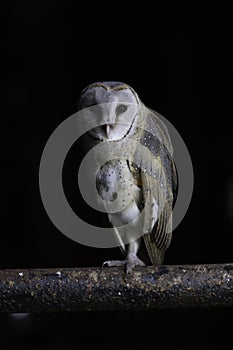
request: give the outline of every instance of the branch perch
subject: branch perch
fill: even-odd
[[[69,268],[0,270],[0,312],[31,312],[40,313],[44,312],[119,310],[141,310],[164,309],[222,307],[233,306],[233,264],[213,264],[211,265],[187,265],[179,266],[175,265],[149,266],[135,269],[131,275],[126,275],[122,269],[116,268]]]

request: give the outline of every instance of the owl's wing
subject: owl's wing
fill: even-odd
[[[140,169],[140,180],[142,189],[144,206],[143,215],[143,224],[144,240],[150,259],[153,264],[158,264],[162,263],[164,253],[170,244],[172,232],[172,209],[176,200],[177,188],[177,175],[175,165],[171,153],[172,149],[170,140],[166,128],[157,120],[153,116],[149,118],[150,133],[147,126],[146,130],[141,130],[141,134],[140,143],[144,145],[143,150],[137,151],[136,149],[134,160],[137,165]]]

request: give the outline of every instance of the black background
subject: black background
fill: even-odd
[[[99,20],[92,27],[90,18],[71,2],[48,1],[44,2],[16,2],[5,8],[4,24],[5,30],[2,43],[3,61],[2,87],[5,93],[2,118],[2,158],[1,243],[0,268],[100,266],[104,260],[121,257],[119,249],[98,249],[82,246],[70,240],[57,230],[50,221],[41,202],[38,183],[38,173],[41,154],[47,140],[55,128],[65,119],[76,111],[78,95],[85,86],[95,81],[108,80],[120,80],[132,86],[146,105],[163,115],[176,127],[188,147],[193,164],[195,185],[191,204],[183,221],[174,232],[172,244],[166,255],[165,264],[206,263],[232,262],[233,197],[232,118],[232,40],[228,12],[222,2],[214,2],[206,10],[197,2],[193,5],[180,1],[175,9],[157,4],[153,19],[147,21],[155,27],[135,27],[127,23],[127,16],[122,12],[119,19],[111,22]],[[136,313],[103,313],[48,315],[32,315],[22,320],[16,319],[9,315],[1,316],[0,320],[3,331],[3,343],[6,349],[21,341],[25,348],[36,349],[84,348],[81,344],[112,348],[149,346],[150,341],[164,342],[163,348],[171,349],[218,348],[222,342],[227,343],[229,326],[232,321],[231,309],[221,310],[206,310]],[[70,193],[76,178],[71,178],[70,182]],[[80,16],[87,22],[80,26]],[[88,334],[93,334],[92,341]],[[204,340],[201,346],[201,335]]]

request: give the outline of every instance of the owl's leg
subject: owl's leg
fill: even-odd
[[[145,266],[145,263],[137,257],[137,253],[139,248],[140,242],[141,239],[139,239],[135,241],[129,244],[129,245],[126,262],[126,273],[131,273],[132,271],[135,266]]]
[[[126,259],[125,260],[105,261],[103,264],[103,266],[113,267],[116,266],[123,266],[126,268],[126,272],[127,274],[132,272],[133,268],[136,266],[143,266],[145,265],[143,261],[140,260],[137,256],[137,254],[140,242],[140,239],[137,240],[129,244],[129,246]]]

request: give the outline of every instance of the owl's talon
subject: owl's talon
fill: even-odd
[[[126,260],[115,260],[111,261],[105,261],[102,265],[102,267],[110,267],[125,266],[126,264]]]
[[[132,272],[135,266],[145,266],[144,262],[140,260],[137,256],[129,254],[129,255],[126,260],[125,260],[105,261],[102,265],[102,269],[104,267],[125,267],[126,273],[129,274]]]
[[[135,255],[133,254],[129,254],[126,261],[126,273],[129,274],[133,271],[134,267],[139,266],[145,266],[145,263],[141,260]]]

